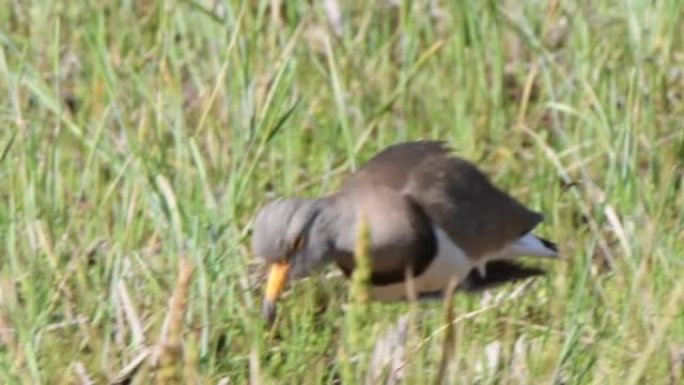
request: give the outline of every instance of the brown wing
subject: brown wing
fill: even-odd
[[[370,184],[387,186],[400,191],[407,183],[409,174],[424,160],[437,155],[448,156],[449,150],[444,142],[436,141],[416,141],[397,144],[389,147],[378,153],[354,173],[347,178],[342,187],[342,191],[356,186]]]
[[[440,154],[423,160],[411,173],[403,191],[421,205],[433,222],[439,226],[473,258],[478,258],[488,253],[497,251],[535,227],[543,219],[540,214],[529,210],[514,199],[491,184],[487,178],[471,164],[465,160]]]
[[[494,186],[490,182],[474,165],[460,158],[451,155],[450,151],[443,142],[426,141],[400,144],[388,148],[380,153],[350,177],[344,185],[343,190],[359,184],[384,185],[400,191],[414,200],[425,212],[435,224],[441,228],[463,249],[473,258],[478,258],[488,253],[496,251],[534,228],[542,219],[541,215],[526,208],[517,201]]]

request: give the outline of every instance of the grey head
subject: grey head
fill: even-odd
[[[328,251],[330,234],[325,231],[330,227],[325,225],[331,223],[325,219],[327,212],[324,202],[318,199],[314,200],[308,200],[296,198],[288,198],[273,201],[264,206],[256,215],[252,240],[252,249],[255,256],[270,264],[286,262],[289,264],[289,275],[291,279],[301,278],[320,268],[332,260],[325,258]]]
[[[273,201],[265,205],[256,215],[252,239],[252,251],[255,256],[270,265],[264,304],[264,313],[271,322],[275,314],[275,302],[287,281],[303,277],[331,262],[334,257],[331,251],[331,223],[328,219],[329,213],[326,206],[325,199],[308,200],[296,198],[288,198]]]

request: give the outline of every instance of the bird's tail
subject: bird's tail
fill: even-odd
[[[527,233],[507,247],[504,252],[507,258],[501,258],[504,259],[511,259],[520,256],[531,256],[555,258],[559,256],[557,245],[555,243],[543,238],[537,236],[531,233]]]

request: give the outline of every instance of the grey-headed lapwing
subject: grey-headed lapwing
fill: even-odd
[[[538,269],[524,267],[511,262],[521,256],[558,257],[557,248],[553,243],[531,233],[542,220],[542,215],[530,210],[496,187],[471,163],[453,155],[445,143],[433,141],[399,143],[384,150],[347,178],[339,192],[316,199],[286,198],[267,203],[256,215],[252,243],[253,254],[270,264],[264,302],[264,315],[271,321],[275,314],[275,302],[287,281],[303,277],[334,261],[347,277],[354,269],[353,251],[360,212],[365,214],[370,233],[371,277],[371,297],[380,300],[404,299],[408,293],[405,283],[408,268],[413,278],[413,287],[417,295],[433,295],[444,290],[452,279],[456,279],[464,289],[472,289],[541,273]]]

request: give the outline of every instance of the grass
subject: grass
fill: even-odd
[[[460,384],[674,384],[683,382],[684,300],[684,5],[678,1],[525,1],[342,2],[340,22],[331,27],[323,2],[174,0],[170,1],[9,1],[0,14],[0,383],[105,383],[119,377],[136,383],[185,381],[196,383],[372,383],[398,376],[410,384],[447,383]],[[388,144],[421,138],[447,140],[463,156],[476,161],[498,185],[547,216],[540,232],[559,242],[565,261],[542,262],[549,276],[477,296],[456,294],[450,314],[439,303],[369,304],[363,319],[346,323],[348,288],[340,278],[326,279],[321,274],[292,286],[282,300],[277,328],[269,331],[259,316],[262,272],[248,251],[251,218],[259,206],[277,195],[313,196],[333,192],[345,175]],[[373,357],[379,346],[388,346],[395,358]],[[137,359],[142,362],[137,372],[123,370]]]

